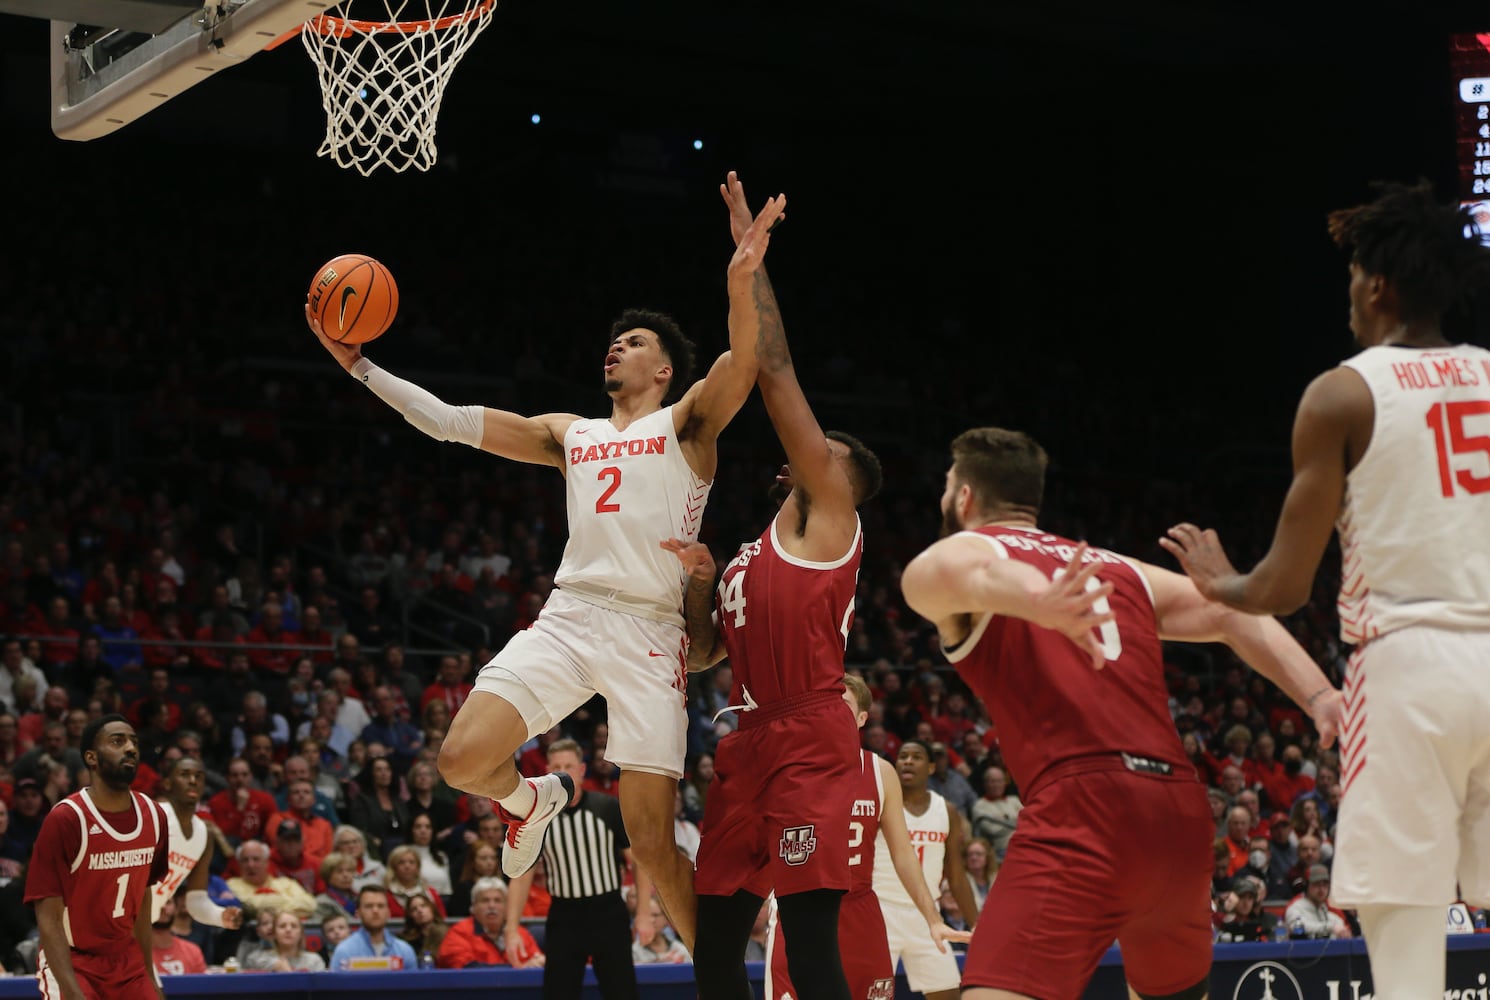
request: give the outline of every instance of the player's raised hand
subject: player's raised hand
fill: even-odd
[[[948,945],[952,943],[965,943],[971,940],[972,932],[968,930],[956,930],[952,928],[943,921],[938,921],[930,927],[930,934],[938,950],[943,953],[948,952]]]
[[[762,266],[770,238],[770,231],[779,220],[784,217],[786,198],[783,193],[769,199],[739,240],[735,253],[730,262],[727,273],[731,276],[752,275]]]
[[[314,314],[307,299],[305,310],[307,324],[320,342],[345,370],[350,371],[352,367],[362,356],[358,345],[340,343],[329,338],[322,330],[319,321]]]
[[[1203,596],[1211,600],[1218,600],[1218,584],[1221,580],[1237,576],[1237,572],[1225,554],[1214,529],[1201,529],[1190,523],[1182,523],[1169,529],[1166,537],[1159,538],[1159,544],[1174,556]]]
[[[677,556],[685,571],[690,577],[712,583],[716,572],[716,566],[708,546],[696,541],[686,541],[670,537],[659,544],[662,549],[672,552]]]
[[[1105,666],[1106,655],[1096,630],[1115,619],[1105,599],[1113,592],[1113,584],[1097,581],[1096,574],[1102,564],[1096,560],[1084,562],[1088,546],[1083,542],[1077,546],[1064,569],[1057,574],[1049,587],[1033,598],[1031,620],[1042,626],[1064,634],[1091,657],[1093,668],[1099,670]]]
[[[730,212],[730,228],[733,241],[737,246],[753,221],[742,185],[735,171],[729,171],[725,182],[720,185],[720,192]]]

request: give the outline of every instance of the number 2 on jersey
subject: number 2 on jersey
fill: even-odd
[[[1451,456],[1466,457],[1478,452],[1490,460],[1490,435],[1471,436],[1465,433],[1464,422],[1467,416],[1490,416],[1490,401],[1472,400],[1437,403],[1432,405],[1426,415],[1426,422],[1433,432],[1437,454],[1441,493],[1446,498],[1453,498],[1457,487],[1472,495],[1490,492],[1490,476],[1477,476],[1468,470],[1453,468]]]
[[[610,485],[601,493],[596,502],[595,509],[597,513],[617,512],[621,509],[619,503],[610,502],[611,498],[618,490],[621,480],[621,470],[617,467],[604,467],[597,473],[597,480],[610,479]]]
[[[848,846],[853,851],[848,862],[849,866],[856,866],[862,863],[862,854],[857,849],[862,845],[864,838],[864,828],[862,823],[852,820],[850,824],[851,838]]]
[[[1100,626],[1099,633],[1105,661],[1114,661],[1121,656],[1122,646],[1120,634],[1115,621],[1109,621]],[[1109,601],[1105,596],[1093,603],[1092,610],[1101,616],[1111,612]],[[1087,579],[1085,589],[1090,592],[1100,588],[1101,582],[1094,576]],[[1063,567],[1053,571],[1052,580],[1058,580],[1063,576],[1065,571]]]

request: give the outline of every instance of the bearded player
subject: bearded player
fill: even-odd
[[[80,745],[92,779],[88,786],[64,798],[47,814],[36,843],[26,881],[25,902],[34,904],[40,940],[37,980],[42,997],[72,1000],[164,1000],[154,974],[149,886],[166,876],[168,849],[166,820],[160,807],[146,796],[130,790],[139,765],[139,743],[134,729],[121,714],[108,714],[87,724]]]
[[[901,586],[910,608],[936,624],[946,656],[990,711],[1009,770],[1023,792],[1024,808],[984,910],[999,917],[978,922],[961,981],[968,1000],[1026,997],[1061,1000],[1080,998],[1104,951],[1118,940],[1130,989],[1146,1000],[1200,1000],[1207,995],[1212,950],[1211,889],[1213,826],[1204,787],[1187,760],[1169,713],[1160,641],[1224,642],[1244,661],[1273,681],[1313,717],[1323,746],[1333,744],[1341,708],[1340,694],[1278,622],[1207,601],[1186,577],[1051,534],[1038,528],[1047,461],[1044,450],[1023,432],[980,427],[955,438],[941,506],[946,536],[910,561]]]

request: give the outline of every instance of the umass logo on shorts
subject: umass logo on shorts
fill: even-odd
[[[882,978],[874,981],[867,994],[867,1000],[894,1000],[894,979]]]
[[[817,846],[813,825],[795,827],[784,828],[780,845],[780,857],[789,865],[804,865]]]

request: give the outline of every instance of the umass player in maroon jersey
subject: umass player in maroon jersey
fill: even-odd
[[[43,1000],[164,1000],[153,972],[150,885],[166,877],[169,848],[166,819],[160,807],[148,797],[130,790],[140,761],[136,732],[122,715],[110,714],[88,724],[79,743],[93,778],[89,786],[63,799],[46,815],[27,875],[25,902],[34,903],[40,938],[38,982]]]
[[[1213,826],[1203,785],[1188,764],[1167,707],[1160,641],[1223,642],[1313,715],[1324,747],[1336,737],[1340,695],[1278,622],[1207,601],[1186,577],[1045,532],[1037,526],[1047,465],[1043,448],[1021,432],[979,427],[955,438],[941,506],[947,536],[913,559],[903,572],[902,589],[910,608],[936,624],[948,659],[989,708],[1008,767],[1021,789],[1025,808],[985,907],[1001,919],[978,922],[963,970],[964,997],[975,1000],[1027,997],[1054,1000],[1080,997],[1103,952],[1117,939],[1130,988],[1140,997],[1199,1000],[1207,994],[1212,947],[1210,887]]]
[[[944,953],[948,942],[966,942],[972,933],[951,929],[942,918],[937,900],[931,895],[907,827],[899,775],[890,761],[861,749],[861,770],[857,778],[849,829],[851,888],[841,903],[838,936],[842,961],[852,1000],[892,1000],[895,993],[895,964],[891,956],[883,911],[873,885],[877,836],[883,830],[885,843],[900,882],[927,923],[931,938]],[[764,1000],[788,1000],[801,995],[790,979],[784,939],[774,912],[768,935]],[[844,676],[844,698],[861,729],[867,720],[872,697],[866,683],[855,675]]]
[[[697,860],[698,932],[693,958],[700,996],[752,998],[743,960],[751,928],[766,896],[775,891],[786,935],[791,976],[804,1000],[850,1000],[836,934],[840,901],[850,884],[848,821],[860,769],[858,728],[842,694],[843,661],[863,543],[857,507],[878,492],[882,477],[877,457],[849,435],[823,433],[798,384],[773,291],[763,268],[756,269],[749,296],[731,295],[730,324],[757,324],[758,386],[788,460],[777,482],[787,493],[776,516],[756,541],[744,545],[722,573],[714,613],[714,565],[706,546],[669,539],[663,546],[677,553],[690,575],[685,607],[690,641],[690,669],[702,669],[728,655],[735,679],[731,699],[739,710],[739,729],[721,740],[715,753],[715,778],[707,799]],[[722,193],[731,207],[732,229],[738,240],[751,219],[742,188],[734,177]]]

